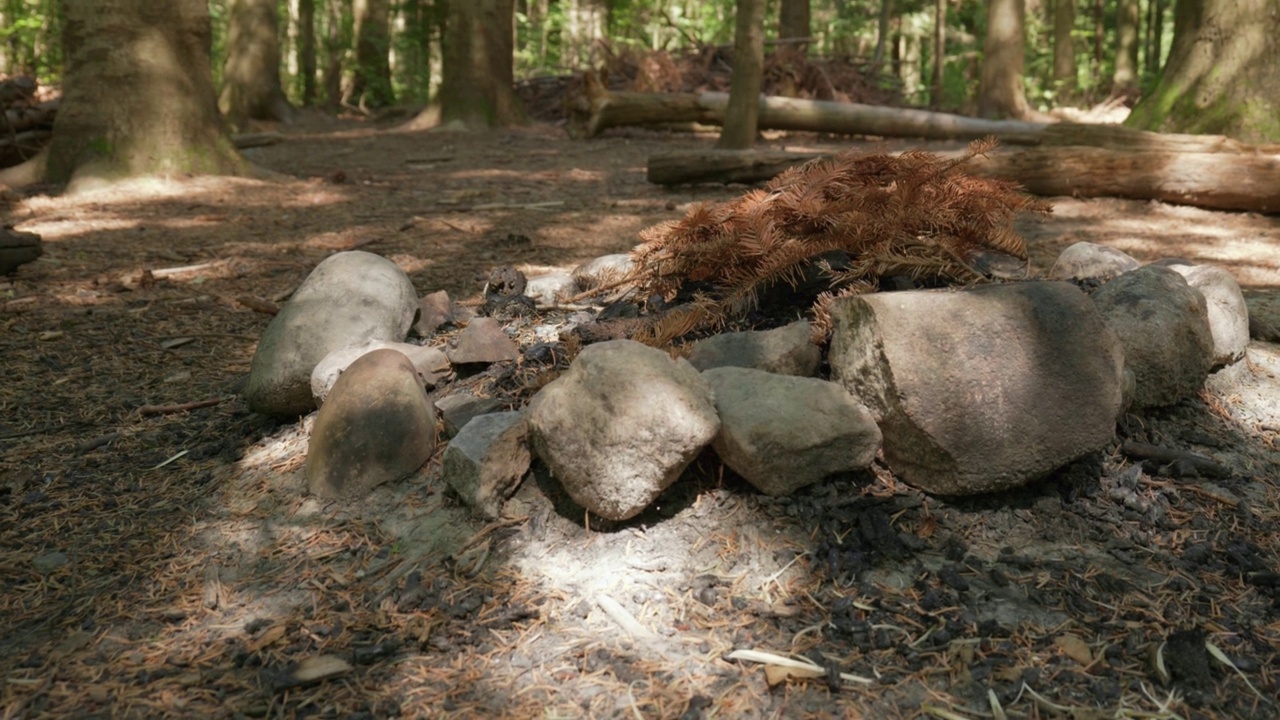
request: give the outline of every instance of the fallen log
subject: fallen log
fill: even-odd
[[[1008,144],[1036,144],[1047,124],[1017,121],[986,120],[945,113],[857,104],[770,96],[760,98],[759,128],[842,134],[911,137],[945,140],[965,140],[994,136]],[[593,137],[611,127],[693,122],[721,126],[728,106],[728,94],[720,92],[671,94],[609,91],[593,73],[588,73],[577,92],[567,97],[568,133],[575,138]]]
[[[60,102],[56,99],[30,106],[9,107],[4,112],[3,128],[7,131],[18,132],[38,127],[51,128]]]
[[[1114,197],[1153,200],[1214,209],[1280,213],[1280,146],[1251,146],[1220,136],[1166,135],[1112,126],[1061,125],[1052,126],[1042,132],[1039,146],[1018,149],[1002,148],[964,163],[965,171],[973,175],[1009,180],[1022,184],[1029,192],[1045,196]],[[770,151],[743,152],[699,150],[662,153],[649,157],[648,181],[662,186],[704,182],[751,183],[766,181],[786,168],[809,161],[819,155]]]

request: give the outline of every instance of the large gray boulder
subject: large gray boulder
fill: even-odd
[[[816,375],[821,363],[821,349],[811,341],[811,328],[808,321],[800,321],[772,330],[721,333],[695,342],[688,359],[693,366],[701,371],[717,367],[748,367],[776,374],[809,377]]]
[[[533,449],[578,504],[605,519],[624,520],[640,513],[681,475],[682,471],[714,437],[720,426],[709,384],[685,359],[672,359],[667,353],[626,339],[591,344],[578,355],[565,373],[538,392],[527,409]]]
[[[403,341],[419,307],[415,291],[407,275],[394,263],[380,256],[361,251],[349,251],[330,256],[316,267],[265,329],[253,359],[244,394],[249,407],[259,413],[275,416],[299,416],[314,410],[316,406],[311,390],[311,375],[316,365],[327,355],[337,349],[361,345],[377,340]]]
[[[1125,366],[1134,374],[1135,388],[1132,410],[1171,405],[1196,394],[1203,385],[1213,364],[1214,344],[1204,295],[1188,285],[1181,275],[1166,267],[1150,265],[1119,276],[1104,285],[1091,295],[1095,306],[1119,338],[1124,350]]]
[[[982,493],[1019,486],[1104,446],[1113,438],[1115,420],[1121,408],[1123,357],[1119,344],[1085,294],[1066,282],[1029,282],[986,286],[966,291],[914,291],[863,295],[840,300],[832,307],[834,325],[829,359],[834,379],[867,404],[881,427],[885,460],[902,479],[928,492],[950,495]]]
[[[870,411],[840,385],[815,378],[787,376],[747,368],[719,367],[702,373],[711,385],[722,427],[712,444],[722,461],[758,489],[769,495],[788,495],[804,487],[818,482],[832,473],[865,469],[870,465],[880,447],[881,433]]]
[[[521,412],[502,412],[477,416],[469,421],[450,442],[442,457],[442,476],[459,497],[479,515],[493,520],[499,516],[504,502],[516,489],[530,466],[531,455],[528,443],[528,425]]]
[[[434,410],[412,364],[404,354],[392,349],[379,349],[364,355],[351,364],[334,385],[313,426],[305,468],[309,491],[325,499],[353,499],[362,496],[379,484],[405,477],[423,465],[433,455],[437,440]]]

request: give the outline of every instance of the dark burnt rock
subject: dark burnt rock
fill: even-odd
[[[1174,684],[1188,692],[1188,700],[1193,700],[1194,695],[1209,689],[1213,683],[1209,670],[1212,664],[1206,645],[1206,636],[1204,631],[1199,629],[1176,631],[1166,639],[1163,651],[1163,662]]]
[[[837,506],[822,514],[819,523],[822,530],[817,548],[817,557],[825,560],[826,570],[833,580],[842,584],[856,580],[860,574],[884,561],[898,561],[907,559],[921,548],[909,548],[892,525],[888,515],[882,507],[858,501],[852,504]]]
[[[527,279],[524,273],[510,266],[501,266],[492,269],[487,276],[485,290],[486,298],[493,296],[517,297],[522,296],[527,286]]]
[[[488,316],[499,321],[506,322],[516,318],[533,317],[537,312],[536,302],[531,298],[523,295],[514,296],[495,295],[487,295],[483,313]]]

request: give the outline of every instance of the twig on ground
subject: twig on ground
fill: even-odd
[[[143,416],[169,414],[189,411],[202,408],[214,406],[220,404],[224,398],[211,398],[209,399],[176,404],[160,405],[143,405],[138,408],[138,413]]]

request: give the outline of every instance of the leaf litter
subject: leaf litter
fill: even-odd
[[[330,252],[358,247],[387,255],[407,270],[420,291],[475,297],[492,266],[568,267],[599,254],[630,250],[644,228],[679,219],[692,202],[729,202],[741,188],[655,189],[642,180],[648,153],[707,140],[630,131],[579,144],[544,126],[474,135],[400,133],[312,117],[285,131],[286,142],[250,151],[257,162],[300,179],[275,185],[238,180],[198,180],[89,198],[27,197],[7,208],[8,220],[45,236],[46,258],[1,281],[0,346],[8,373],[0,394],[0,666],[4,717],[643,717],[1234,718],[1279,716],[1280,562],[1275,346],[1255,344],[1253,383],[1121,423],[1117,445],[1018,492],[952,501],[918,494],[880,466],[781,498],[760,497],[707,454],[643,516],[623,525],[585,516],[536,468],[497,523],[474,522],[443,489],[436,459],[415,476],[345,508],[304,497],[300,472],[310,420],[280,424],[250,414],[237,396],[257,338],[277,304]],[[1261,317],[1275,319],[1275,265],[1253,241],[1280,245],[1274,219],[1126,201],[1056,199],[1056,215],[1021,225],[1035,268],[1043,271],[1057,251],[1080,238],[1111,244],[1147,261],[1172,256],[1224,265],[1239,277]],[[1195,452],[1230,470],[1224,477],[1184,477],[1172,463],[1126,455],[1121,441]],[[800,136],[772,142],[818,146],[822,139]]]

